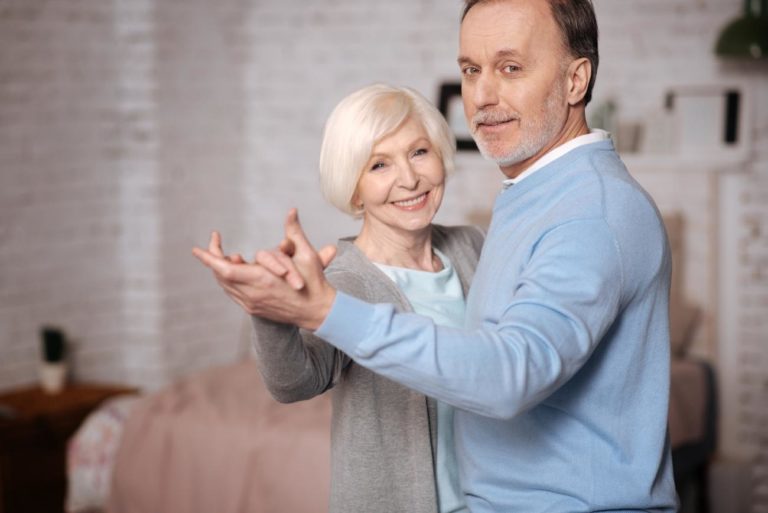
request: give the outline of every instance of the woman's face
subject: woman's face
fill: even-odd
[[[364,221],[367,230],[419,231],[428,227],[440,206],[444,192],[445,173],[442,159],[431,142],[425,129],[418,120],[409,117],[397,130],[380,140],[375,146],[358,183],[354,200],[357,205],[362,204]]]

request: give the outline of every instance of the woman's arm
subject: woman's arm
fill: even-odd
[[[277,401],[287,403],[310,399],[328,390],[339,380],[342,371],[351,361],[344,353],[309,333],[294,326],[275,322],[252,316],[253,334],[253,345],[255,350],[257,366],[269,391]]]
[[[341,379],[342,373],[352,360],[345,353],[317,337],[311,332],[292,325],[252,316],[252,324],[254,328],[253,343],[257,358],[257,366],[268,389],[276,400],[286,403],[309,399],[323,393],[331,388]],[[367,284],[364,279],[354,272],[343,270],[338,268],[326,270],[326,278],[333,287],[355,297],[365,300],[371,300]]]

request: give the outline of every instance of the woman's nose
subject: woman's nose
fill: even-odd
[[[409,189],[415,189],[419,182],[419,177],[415,170],[409,161],[399,166],[399,186]]]

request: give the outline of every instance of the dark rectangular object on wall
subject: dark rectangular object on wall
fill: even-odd
[[[742,144],[743,105],[742,92],[737,88],[719,85],[676,86],[666,95],[665,108],[673,114],[675,122],[675,139],[678,150],[684,152],[701,152],[708,153],[722,149],[733,150]]]
[[[740,92],[733,90],[726,91],[725,121],[724,142],[729,145],[738,143],[738,129],[739,119],[738,119],[740,104]]]
[[[461,105],[461,84],[454,82],[445,82],[440,85],[438,108],[445,118],[449,126],[452,130],[456,138],[457,146],[457,150],[464,151],[478,151],[478,148],[467,128],[463,113],[463,107],[459,109]]]

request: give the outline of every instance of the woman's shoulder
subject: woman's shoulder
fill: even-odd
[[[364,274],[367,269],[367,261],[356,248],[350,239],[340,239],[336,246],[337,250],[336,255],[325,270],[327,277],[334,276],[338,278],[344,278],[353,279]]]
[[[364,300],[379,300],[382,295],[390,292],[386,278],[365,256],[352,242],[353,238],[339,239],[337,246],[337,254],[326,269],[325,273],[328,280],[333,286],[346,293]]]
[[[482,247],[486,232],[479,227],[472,225],[464,225],[448,226],[433,224],[433,242],[437,248],[444,251],[459,250],[470,250],[474,252],[479,253]]]

